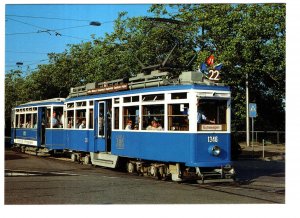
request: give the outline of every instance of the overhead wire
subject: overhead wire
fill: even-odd
[[[91,39],[87,39],[74,36],[62,34],[57,31],[59,31],[69,29],[79,28],[84,27],[91,26],[89,25],[84,25],[69,27],[62,28],[56,29],[50,29],[35,25],[25,22],[11,18],[8,18],[6,19],[11,20],[17,22],[34,27],[40,29],[36,32],[28,32],[10,33],[9,33],[4,34],[8,36],[15,35],[21,35],[32,34],[43,33],[47,33],[51,35],[52,32],[55,36],[60,36],[67,37],[75,39],[86,40],[88,40],[87,41]],[[82,21],[88,21],[86,20],[79,20]],[[56,18],[52,18],[50,19],[54,19]],[[71,20],[73,20],[72,18]],[[107,23],[106,21],[105,23]]]
[[[62,30],[72,29],[90,26],[93,21],[89,20],[81,19],[63,18],[53,17],[33,16],[15,15],[14,15],[9,14],[5,16],[7,20],[9,20],[33,27],[38,29],[38,31],[34,32],[26,32],[8,33],[4,34],[7,36],[20,35],[32,34],[43,33],[47,33],[51,35],[66,37],[76,39],[84,40],[88,41],[92,39],[87,39],[69,35],[59,33],[58,31],[64,31]],[[68,27],[55,29],[50,29],[33,24],[19,20],[18,20],[11,17],[27,18],[40,19],[61,20],[65,20],[81,22],[89,22],[89,25],[84,25]],[[48,59],[46,60],[41,60],[37,63],[33,63],[24,65],[21,66],[29,66],[39,64],[40,62],[47,61]],[[48,54],[48,53],[28,52],[23,52],[18,51],[13,53],[29,53],[44,54]],[[104,22],[96,22],[100,25],[113,22],[115,21],[106,21]],[[15,65],[6,65],[6,67],[12,66],[11,67],[17,66]],[[5,51],[8,52],[14,52],[12,51]]]
[[[35,34],[39,32],[20,32],[18,33],[8,33],[4,34],[7,36],[16,35],[22,35],[31,34]]]
[[[9,33],[5,35],[11,35],[24,34],[28,34],[44,32],[54,32],[68,29],[72,29],[77,28],[91,26],[89,25],[84,25],[68,27],[56,29],[52,29],[46,28],[40,26],[34,25],[29,23],[14,19],[10,18],[8,18],[6,19],[21,23],[27,25],[37,28],[40,30],[41,29],[45,31],[31,32],[15,33]]]
[[[45,19],[60,20],[68,20],[72,21],[85,22],[90,22],[91,20],[80,19],[66,18],[49,17],[33,16],[17,15],[13,15],[9,14],[4,16],[13,17],[19,17],[26,18],[41,19]],[[104,23],[108,23],[113,22],[115,21],[104,21],[106,22],[101,22],[102,24]]]
[[[45,52],[46,53],[41,52],[37,52],[25,51],[19,51],[5,50],[5,52],[14,53],[23,53],[38,54],[49,54]]]
[[[42,27],[32,24],[28,23],[18,20],[12,18],[8,18],[6,19],[10,20],[21,23],[27,25],[40,29],[44,29],[47,30],[47,28]]]
[[[60,20],[70,20],[82,22],[88,22],[89,20],[78,19],[64,18],[47,17],[35,16],[19,15],[14,15],[8,14],[4,16],[11,17],[17,17],[26,18],[41,19],[45,19]]]
[[[65,18],[49,17],[33,16],[17,15],[6,15],[4,16],[11,17],[18,17],[25,18],[42,19],[59,20],[64,20],[62,21],[67,20],[71,21],[84,22],[92,22],[92,20],[78,19],[69,18]],[[103,21],[105,22],[101,22],[101,24],[111,23],[115,21]],[[10,17],[9,19],[11,19]]]

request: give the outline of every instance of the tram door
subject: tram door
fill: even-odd
[[[37,139],[39,147],[40,145],[44,145],[45,143],[45,108],[39,107],[38,107],[37,124]]]
[[[43,112],[44,108],[38,107],[37,122],[37,145],[40,146],[45,144],[45,128],[41,128],[44,127],[46,127],[41,124],[43,124],[43,120],[42,115],[43,117]]]
[[[109,101],[99,101],[99,102],[95,104],[95,111],[97,111],[98,112],[94,115],[96,116],[95,122],[96,126],[95,131],[96,140],[95,144],[96,146],[95,150],[109,152],[111,151],[111,138],[110,140],[111,132],[111,118],[110,113],[108,107],[112,103]]]

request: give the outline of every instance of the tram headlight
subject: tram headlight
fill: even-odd
[[[208,148],[210,154],[214,156],[219,156],[221,153],[221,148],[219,146],[215,145],[214,146],[210,146],[209,149]]]

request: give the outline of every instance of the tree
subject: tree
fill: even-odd
[[[171,72],[175,78],[183,70],[193,70],[213,52],[217,63],[223,63],[222,74],[223,82],[232,88],[232,123],[235,130],[245,129],[245,90],[246,74],[249,74],[250,96],[250,101],[258,104],[258,110],[257,127],[261,129],[285,129],[285,111],[283,103],[285,99],[285,4],[181,4],[177,5],[152,5],[148,10],[155,15],[151,17],[137,17],[129,18],[126,12],[120,12],[114,23],[114,31],[101,38],[91,37],[91,41],[71,45],[62,53],[48,53],[49,64],[39,65],[37,70],[26,76],[22,76],[21,72],[13,72],[6,74],[5,87],[6,115],[8,116],[11,107],[15,105],[17,101],[28,101],[68,96],[70,88],[92,82],[98,82],[134,76],[142,70],[139,61],[145,66],[162,64],[171,50],[176,46],[163,69]],[[190,62],[195,54],[194,62]]]
[[[223,73],[223,81],[232,88],[232,98],[233,124],[236,129],[244,128],[245,112],[245,86],[246,74],[249,74],[250,94],[250,102],[258,102],[258,112],[257,125],[262,129],[285,129],[284,114],[285,114],[283,102],[285,98],[285,4],[206,4],[204,5],[172,5],[173,8],[177,8],[178,14],[168,14],[175,19],[179,19],[183,21],[190,22],[191,29],[198,29],[198,33],[195,37],[195,43],[194,47],[199,47],[198,63],[203,62],[210,53],[214,54],[218,63],[222,62],[224,64]],[[165,7],[155,5],[151,8],[159,14],[166,14]],[[266,103],[273,105],[273,107],[266,107]],[[272,117],[268,116],[272,113]]]
[[[10,119],[11,113],[11,108],[12,108],[21,103],[25,102],[27,93],[24,89],[24,78],[22,77],[22,73],[19,69],[14,71],[10,71],[9,73],[5,74],[5,134],[8,135],[10,134],[10,127],[11,123]]]

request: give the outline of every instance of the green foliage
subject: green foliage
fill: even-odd
[[[7,73],[5,79],[5,113],[8,118],[12,107],[22,102],[57,97],[67,97],[70,88],[91,82],[116,79],[133,76],[142,71],[137,58],[146,66],[161,64],[176,43],[177,45],[166,65],[166,71],[170,66],[174,76],[182,71],[195,69],[213,52],[216,63],[223,63],[222,76],[223,82],[232,88],[232,116],[233,129],[245,129],[245,75],[249,74],[250,101],[258,104],[257,128],[264,129],[285,129],[284,108],[285,88],[285,4],[195,4],[161,5],[151,5],[149,11],[157,18],[170,18],[181,22],[174,23],[141,17],[129,18],[126,12],[120,12],[114,23],[114,31],[102,38],[97,38],[93,35],[90,42],[69,45],[63,53],[49,53],[49,64],[39,65],[38,69],[25,76],[19,70]],[[192,65],[187,68],[187,65],[196,53],[196,58]]]
[[[204,5],[177,5],[172,7],[177,7],[179,12],[174,18],[189,22],[193,29],[198,29],[201,34],[198,34],[195,39],[195,47],[199,46],[201,50],[199,54],[197,63],[203,62],[208,55],[212,52],[216,58],[216,62],[224,64],[222,80],[232,88],[233,127],[237,129],[245,129],[245,78],[247,73],[249,77],[250,102],[257,102],[258,106],[258,114],[257,123],[260,129],[285,129],[285,124],[283,103],[285,96],[285,4],[206,4]]]

